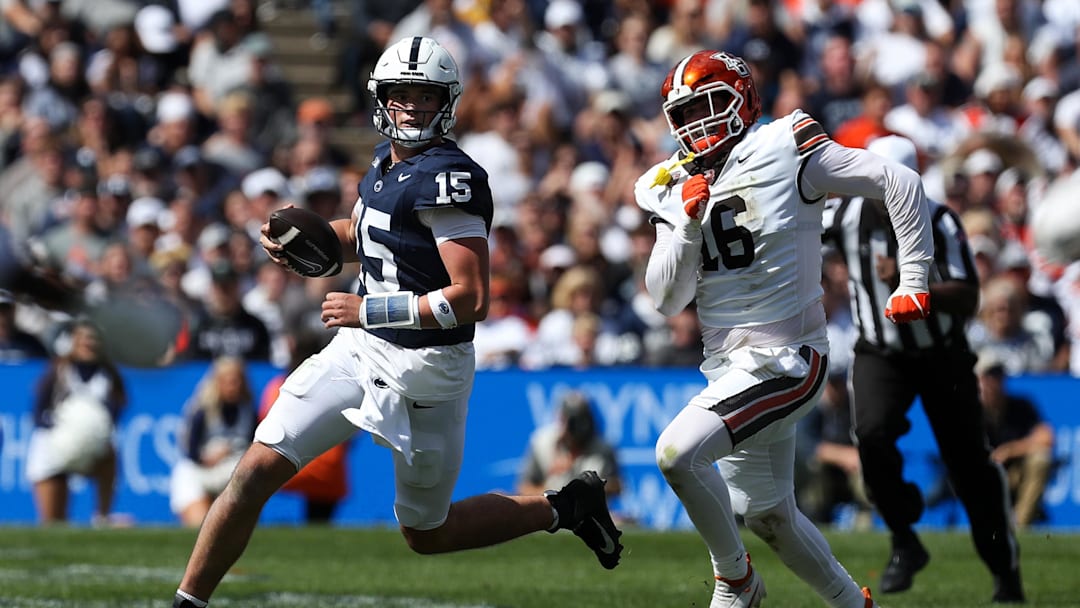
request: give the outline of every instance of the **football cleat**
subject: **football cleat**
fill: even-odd
[[[881,576],[880,589],[881,593],[895,593],[908,590],[913,584],[914,575],[925,567],[929,560],[929,555],[917,540],[914,544],[893,549],[890,559]]]
[[[1025,603],[1025,598],[1020,577],[1019,570],[1017,569],[1003,576],[994,575],[994,593],[992,597],[992,603]]]
[[[740,579],[732,580],[717,576],[710,608],[754,608],[760,606],[766,595],[766,589],[762,578],[758,576],[751,564],[749,555],[747,555],[747,574]]]
[[[557,527],[552,532],[562,529],[569,529],[583,541],[596,555],[602,566],[607,569],[613,569],[618,565],[623,547],[619,541],[622,533],[615,525],[611,518],[608,508],[604,488],[605,482],[593,471],[586,471],[568,483],[560,491],[549,491],[544,494],[558,515]]]

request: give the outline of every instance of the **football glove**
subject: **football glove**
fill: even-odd
[[[708,200],[710,195],[708,182],[705,176],[701,174],[697,174],[690,177],[682,186],[682,197],[684,204],[684,212],[692,219],[697,220],[701,220],[707,205]]]
[[[904,323],[924,319],[930,314],[930,293],[922,291],[914,291],[901,285],[890,297],[884,312],[885,316],[894,323]]]

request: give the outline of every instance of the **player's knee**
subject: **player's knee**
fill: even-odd
[[[694,463],[689,451],[680,448],[676,443],[669,441],[662,435],[656,445],[655,455],[657,466],[669,483],[677,482],[679,478],[692,470]]]
[[[237,498],[264,502],[286,482],[296,472],[295,465],[279,453],[264,445],[255,443],[248,450],[238,464],[231,477],[227,490],[233,493]]]
[[[792,526],[789,514],[780,504],[758,512],[748,513],[744,516],[744,521],[748,529],[768,544],[772,545],[783,529]]]

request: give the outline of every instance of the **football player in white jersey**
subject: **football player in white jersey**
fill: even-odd
[[[922,318],[929,309],[927,274],[933,250],[926,200],[917,174],[862,150],[847,148],[833,142],[813,118],[798,110],[767,124],[759,124],[760,100],[746,63],[738,56],[706,49],[686,57],[671,70],[662,86],[663,108],[680,149],[672,158],[648,170],[635,185],[637,204],[650,213],[658,235],[645,272],[647,287],[659,311],[673,316],[695,299],[703,331],[707,387],[676,415],[656,442],[656,462],[709,548],[716,581],[710,608],[758,607],[766,592],[762,576],[753,569],[739,534],[735,513],[777,552],[784,563],[834,608],[868,608],[876,605],[867,588],[861,589],[836,559],[820,531],[796,508],[793,485],[795,424],[819,400],[826,379],[828,346],[821,284],[821,219],[827,193],[851,193],[885,200],[899,243],[900,285],[891,297],[887,314],[896,323]]]
[[[623,547],[607,507],[603,479],[587,470],[559,490],[536,496],[479,495],[450,503],[463,458],[465,424],[475,368],[474,327],[488,312],[488,242],[493,206],[486,172],[445,136],[455,124],[454,113],[463,89],[453,56],[431,38],[411,36],[387,47],[373,71],[369,87],[376,103],[375,128],[389,140],[376,146],[371,168],[361,182],[351,218],[331,221],[345,252],[345,261],[361,263],[359,293],[328,293],[321,309],[325,326],[340,328],[331,343],[292,372],[227,486],[206,516],[174,601],[174,608],[203,608],[228,569],[239,558],[269,497],[304,465],[363,428],[379,443],[392,449],[395,472],[395,515],[409,547],[421,554],[441,553],[491,545],[538,531],[568,529],[581,538],[606,569],[617,567]],[[278,263],[282,250],[264,224],[261,244]]]

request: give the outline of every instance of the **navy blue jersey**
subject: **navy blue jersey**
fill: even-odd
[[[389,163],[390,145],[387,141],[376,146],[372,166],[359,185],[356,212],[359,219],[356,229],[361,271],[359,294],[407,291],[420,295],[449,286],[450,278],[444,266],[431,230],[419,221],[418,211],[451,206],[482,218],[488,231],[491,227],[493,204],[487,173],[452,141],[447,140],[385,170]],[[475,324],[466,324],[450,330],[434,329],[419,330],[386,328],[367,330],[383,339],[410,348],[455,344],[473,340]]]

